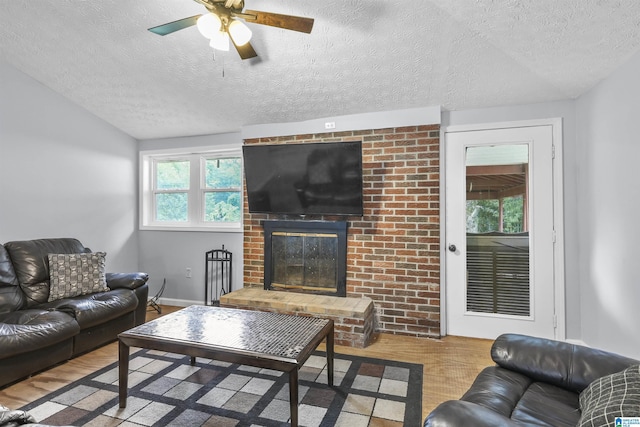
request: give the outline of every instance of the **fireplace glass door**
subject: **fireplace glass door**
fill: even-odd
[[[272,263],[271,269],[272,275],[271,286],[275,288],[301,289],[313,291],[336,292],[337,275],[338,239],[337,233],[309,233],[287,232],[273,232],[271,237]]]

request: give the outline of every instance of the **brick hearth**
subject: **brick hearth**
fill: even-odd
[[[276,312],[295,315],[308,316],[317,316],[334,320],[335,337],[335,344],[360,348],[366,347],[370,342],[375,328],[374,308],[373,301],[369,298],[350,298],[279,291],[270,291],[262,289],[246,287],[221,296],[220,303],[224,307]]]

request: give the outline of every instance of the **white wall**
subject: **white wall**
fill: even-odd
[[[583,316],[582,327],[583,340],[591,345],[610,349],[640,359],[640,283],[638,269],[640,262],[639,229],[640,193],[638,189],[640,153],[639,125],[640,121],[640,54],[637,54],[625,65],[577,101],[578,141],[582,154],[577,172],[580,245],[580,265],[581,299]]]
[[[0,242],[52,237],[75,237],[91,249],[107,251],[107,271],[138,271],[137,220],[137,148],[135,140],[0,60],[0,194],[2,201],[0,212]]]
[[[580,151],[576,145],[576,129],[575,102],[571,101],[499,107],[470,110],[443,112],[442,126],[488,123],[555,118],[562,118],[563,124],[563,140],[564,202],[565,262],[565,307],[566,335],[568,339],[581,340],[581,328],[580,281],[578,256],[580,245],[578,228],[577,191],[576,172]]]
[[[232,277],[232,286],[234,290],[242,287],[243,269],[243,232],[160,231],[140,230],[139,234],[140,250],[140,269],[150,274],[150,294],[155,295],[166,277],[167,284],[162,296],[162,303],[182,306],[205,303],[205,253],[210,250],[224,248],[232,253],[233,260]],[[239,133],[224,134],[190,137],[147,140],[139,142],[139,152],[176,148],[206,147],[220,145],[243,145]],[[186,278],[186,268],[191,268],[192,278]]]

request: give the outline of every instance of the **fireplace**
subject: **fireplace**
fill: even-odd
[[[346,296],[346,275],[347,223],[343,221],[268,221],[264,221],[264,288],[268,290],[300,292],[336,296]]]

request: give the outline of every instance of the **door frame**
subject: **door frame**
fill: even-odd
[[[556,340],[566,340],[565,279],[564,213],[563,168],[563,125],[562,118],[543,119],[458,125],[451,125],[440,128],[440,162],[441,166],[440,177],[440,257],[441,261],[440,280],[440,336],[447,336],[447,300],[446,293],[447,289],[446,276],[446,245],[447,240],[446,229],[446,203],[447,199],[446,188],[446,170],[447,166],[446,151],[446,141],[447,133],[456,132],[490,130],[539,126],[552,126],[553,152],[552,166],[553,180],[554,262],[553,274],[554,278],[554,316]]]

